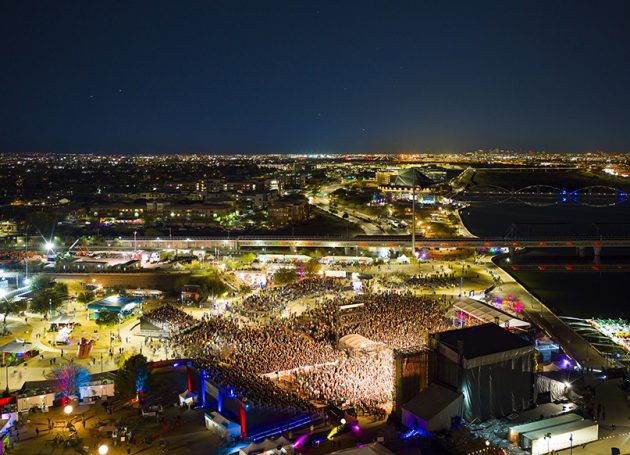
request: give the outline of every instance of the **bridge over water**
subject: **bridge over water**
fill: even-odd
[[[508,188],[492,185],[477,185],[466,188],[452,197],[457,201],[470,203],[479,202],[519,202],[534,205],[550,205],[570,203],[599,207],[612,206],[628,202],[630,198],[627,191],[609,186],[589,186],[573,190],[547,185],[532,185],[521,188]]]
[[[257,248],[284,247],[293,249],[302,248],[383,248],[398,249],[411,248],[411,235],[359,235],[354,237],[336,236],[259,236],[203,237],[169,237],[165,238],[147,237],[118,237],[98,246],[133,249],[163,249],[167,248],[180,249],[201,248],[231,250]],[[474,238],[455,237],[445,238],[416,238],[415,248],[556,248],[560,247],[583,248],[630,247],[630,230],[627,235],[606,236],[602,235],[572,236],[498,237]]]

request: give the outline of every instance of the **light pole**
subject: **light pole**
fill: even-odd
[[[133,232],[134,236],[134,240],[133,244],[134,254],[137,250],[136,242],[137,236],[137,231],[135,231]]]
[[[25,235],[25,277],[24,284],[28,285],[29,281],[28,274],[28,230],[26,230]]]
[[[573,441],[573,435],[572,432],[569,439],[570,443],[570,455],[572,455]]]
[[[68,404],[63,409],[63,410],[67,417],[66,418],[65,431],[66,429],[67,431],[70,420],[70,414],[72,413],[73,409],[72,405]]]
[[[463,286],[464,270],[465,262],[463,259],[461,263],[462,265],[462,267],[460,279],[460,290],[459,297],[461,298],[463,295]]]
[[[551,433],[547,433],[544,435],[544,439],[547,440],[548,451],[548,455],[550,454],[550,445]]]
[[[412,233],[411,231],[412,237],[412,254],[415,258],[415,244],[416,246],[415,238],[416,222],[415,205],[415,188],[416,184],[415,179],[415,170],[412,166],[412,224]]]

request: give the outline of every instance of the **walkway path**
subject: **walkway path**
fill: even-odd
[[[525,313],[535,324],[539,326],[561,345],[564,351],[579,362],[582,366],[598,370],[609,365],[607,359],[589,343],[577,334],[540,301],[510,275],[497,265],[489,257],[484,259],[486,269],[498,275],[502,279],[502,284],[493,290],[491,295],[504,298],[511,294],[519,298],[523,304]]]

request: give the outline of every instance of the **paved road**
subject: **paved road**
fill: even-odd
[[[583,366],[596,369],[600,369],[608,365],[608,361],[589,343],[577,334],[541,302],[526,289],[517,282],[506,272],[491,261],[490,257],[484,258],[485,266],[488,270],[500,276],[503,283],[491,293],[495,296],[505,297],[511,294],[520,297],[524,307],[524,311],[530,319],[554,338],[571,357],[575,359]]]

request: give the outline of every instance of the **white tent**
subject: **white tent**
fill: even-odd
[[[376,343],[360,335],[356,334],[350,334],[343,337],[339,340],[339,347],[343,349],[347,349],[355,351],[360,350],[364,350],[370,348]]]
[[[405,254],[401,255],[397,258],[395,260],[396,263],[401,264],[409,264],[410,262],[410,260]]]
[[[436,383],[435,382],[403,406],[402,415],[402,422],[406,427],[414,429],[421,429],[425,431],[433,431],[444,430],[450,428],[452,417],[461,416],[463,409],[463,395],[459,392],[450,389]]]
[[[187,405],[191,405],[195,403],[197,399],[197,394],[188,390],[185,390],[185,391],[179,394],[179,398],[180,406]]]
[[[239,450],[239,455],[247,455],[251,453],[281,454],[290,455],[294,453],[294,448],[292,442],[282,436],[281,436],[276,439],[270,439],[268,438],[258,444],[252,443],[245,447]]]
[[[213,411],[214,412],[204,414],[206,428],[210,430],[218,431],[223,438],[235,438],[241,435],[241,425],[231,421],[217,412]]]

